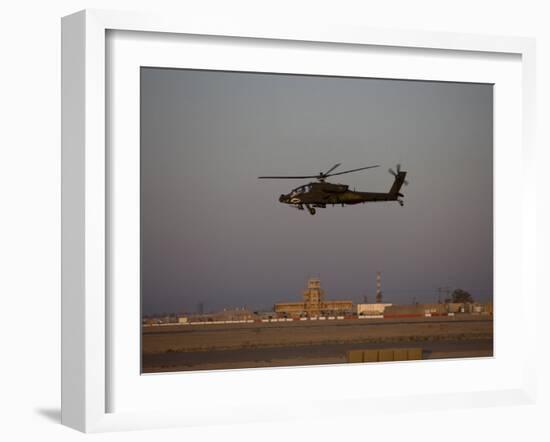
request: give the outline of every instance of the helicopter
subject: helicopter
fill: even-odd
[[[372,202],[389,201],[397,201],[402,207],[404,204],[403,199],[404,195],[399,192],[402,186],[408,184],[405,179],[407,172],[401,170],[401,165],[397,164],[396,171],[389,169],[388,172],[394,176],[394,181],[390,189],[387,193],[381,192],[362,192],[349,189],[349,185],[330,183],[325,180],[329,177],[346,174],[379,167],[379,165],[368,166],[339,172],[331,173],[342,164],[338,163],[325,172],[321,172],[317,175],[303,176],[261,176],[257,179],[308,179],[315,178],[319,182],[313,182],[297,187],[286,194],[281,194],[279,198],[279,202],[290,205],[300,210],[307,209],[311,215],[316,215],[316,208],[325,208],[329,205],[341,205],[341,206]]]

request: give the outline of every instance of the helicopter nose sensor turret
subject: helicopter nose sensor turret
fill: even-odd
[[[287,196],[285,194],[281,194],[279,198],[279,202],[283,203],[287,201]]]

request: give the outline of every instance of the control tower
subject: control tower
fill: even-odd
[[[320,280],[319,278],[310,278],[308,281],[308,285],[306,290],[304,290],[303,295],[305,307],[306,311],[312,314],[319,314],[320,310],[321,304],[324,300],[324,291],[321,289]]]
[[[325,293],[321,286],[320,278],[315,277],[309,279],[307,285],[307,289],[303,291],[303,302],[288,302],[278,303],[274,305],[274,311],[279,315],[286,317],[310,317],[343,315],[352,313],[353,307],[352,301],[345,300],[325,300]]]

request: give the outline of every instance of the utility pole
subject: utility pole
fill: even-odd
[[[446,298],[443,299],[447,299],[449,296],[451,290],[450,287],[446,286],[444,287],[440,287],[437,289],[438,293],[438,303],[441,304],[441,294],[444,293],[446,294]]]

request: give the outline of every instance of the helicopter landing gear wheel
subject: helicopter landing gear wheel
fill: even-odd
[[[311,215],[315,215],[316,213],[316,209],[314,208],[309,208],[309,212]]]
[[[404,205],[404,204],[403,200],[398,200],[400,206],[403,207]]]

